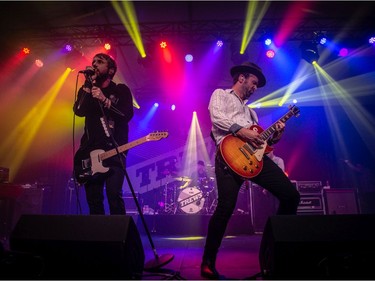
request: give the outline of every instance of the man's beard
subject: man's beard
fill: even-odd
[[[99,74],[96,78],[95,81],[95,85],[98,87],[102,86],[103,83],[109,78],[109,74],[107,73],[103,74]]]
[[[253,94],[253,91],[251,90],[247,91],[246,92],[245,99],[249,99],[252,94]]]

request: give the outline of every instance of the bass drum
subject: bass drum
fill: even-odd
[[[195,187],[187,187],[181,191],[178,197],[178,207],[183,213],[190,214],[195,214],[199,212],[203,209],[204,205],[205,199],[202,192],[199,188]]]

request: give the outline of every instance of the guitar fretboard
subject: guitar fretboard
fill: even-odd
[[[119,153],[121,153],[145,142],[150,141],[154,141],[159,140],[168,136],[168,132],[159,132],[157,133],[152,133],[146,136],[131,142],[125,144],[118,147],[118,149]],[[117,152],[116,148],[115,148],[108,151],[102,153],[98,155],[99,159],[102,161],[108,158],[115,156]]]
[[[277,121],[274,123],[267,129],[262,132],[261,131],[260,137],[261,135],[262,140],[266,141],[276,130],[276,124],[278,121],[282,121],[284,123],[293,116],[295,115],[298,116],[298,110],[296,111],[295,109],[297,108],[293,107],[292,107],[290,111],[289,111]]]
[[[123,145],[118,147],[119,154],[134,147],[147,141],[147,136],[145,136],[145,137]],[[117,154],[117,150],[116,149],[112,149],[112,150],[107,151],[99,155],[101,161],[116,155]]]

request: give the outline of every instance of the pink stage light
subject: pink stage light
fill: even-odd
[[[269,58],[274,58],[275,54],[276,53],[272,50],[268,50],[266,53],[266,56]]]

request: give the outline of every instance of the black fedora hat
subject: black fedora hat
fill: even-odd
[[[236,74],[239,73],[250,73],[254,75],[258,78],[258,86],[259,88],[265,86],[266,82],[266,79],[260,67],[254,63],[250,62],[244,62],[243,64],[235,66],[231,68],[230,73],[232,77]]]

